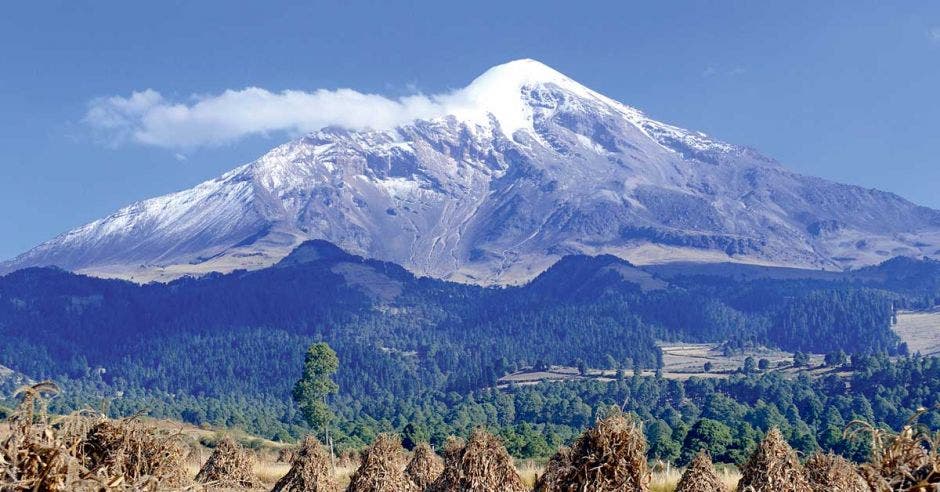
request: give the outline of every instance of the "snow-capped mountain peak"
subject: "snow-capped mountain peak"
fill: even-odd
[[[658,121],[586,87],[535,60],[520,60],[493,67],[466,86],[436,101],[448,114],[379,132],[326,128],[272,149],[256,161],[187,190],[137,203],[40,245],[0,267],[0,273],[27,266],[55,264],[68,269],[142,281],[273,264],[306,239],[325,239],[355,254],[396,262],[419,274],[479,283],[511,283],[529,280],[567,253],[612,254],[637,264],[670,261],[741,261],[818,268],[839,268],[876,263],[894,255],[940,255],[940,212],[916,206],[894,195],[797,175],[754,151]]]
[[[493,67],[475,79],[465,88],[453,95],[448,103],[452,115],[462,120],[484,122],[491,114],[499,124],[505,135],[510,139],[517,130],[533,130],[533,107],[524,90],[552,85],[579,97],[601,101],[603,97],[548,66],[531,59],[521,59]]]
[[[465,88],[448,97],[446,103],[449,115],[470,123],[485,126],[491,117],[497,121],[504,135],[513,140],[516,131],[526,130],[533,135],[535,114],[541,106],[540,101],[532,97],[540,90],[549,91],[556,89],[567,96],[565,104],[576,109],[606,116],[615,114],[631,123],[652,139],[670,149],[675,142],[699,151],[716,151],[727,152],[733,149],[732,145],[712,139],[700,132],[692,132],[653,120],[637,109],[619,102],[586,87],[560,72],[538,61],[531,59],[520,59],[493,67],[475,79]]]

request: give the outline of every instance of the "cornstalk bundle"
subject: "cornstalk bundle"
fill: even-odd
[[[701,450],[692,460],[688,467],[684,472],[677,485],[675,492],[725,492],[725,485],[716,473],[711,459],[707,452]]]
[[[63,427],[70,432],[60,432],[52,426],[46,408],[45,395],[56,395],[60,390],[53,382],[44,382],[18,389],[15,395],[22,395],[22,399],[9,419],[10,434],[0,445],[0,489],[5,491],[46,490],[55,492],[69,490],[88,490],[100,488],[104,485],[88,477],[89,473],[76,456],[82,435],[80,427],[67,424]]]
[[[314,436],[307,436],[303,441],[300,449],[296,452],[289,472],[276,483],[272,492],[337,492],[339,487],[333,474],[329,455]]]
[[[155,490],[159,488],[178,488],[184,486],[188,480],[184,464],[186,452],[178,435],[164,435],[154,428],[145,426],[135,418],[113,421],[92,412],[77,412],[59,419],[54,424],[46,413],[44,394],[55,394],[59,390],[53,383],[45,382],[18,390],[23,398],[10,420],[10,435],[0,446],[0,490],[46,490],[53,491],[76,490]]]
[[[547,492],[559,489],[557,484],[561,484],[564,478],[573,472],[571,469],[572,465],[571,449],[567,447],[562,447],[551,457],[547,463],[543,474],[536,479],[535,492]]]
[[[253,469],[255,461],[254,457],[230,437],[226,437],[218,442],[213,452],[196,476],[196,482],[220,488],[249,488],[257,486],[257,481],[253,473]]]
[[[860,466],[859,471],[873,492],[940,492],[940,436],[940,432],[934,433],[913,424],[927,409],[920,409],[897,434],[873,426],[863,421],[853,421],[846,428],[846,436],[854,436],[861,432],[871,433],[872,443],[872,453],[870,462]]]
[[[20,388],[16,393],[24,396],[9,420],[10,434],[0,445],[0,489],[13,491],[28,490],[46,490],[54,492],[72,490],[81,477],[86,471],[74,454],[75,442],[68,443],[51,431],[43,395],[59,393],[57,386],[50,382]]]
[[[466,444],[464,440],[453,435],[447,439],[442,452],[444,470],[427,490],[437,492],[443,492],[444,484],[452,484],[459,483],[461,479],[460,459],[463,449]]]
[[[399,438],[383,433],[378,436],[373,444],[363,452],[361,464],[351,479],[347,492],[415,492],[419,489],[405,476],[404,469],[405,464],[404,452]]]
[[[461,448],[456,440],[451,442],[445,447],[443,472],[427,490],[438,492],[458,491],[463,492],[525,492],[527,489],[515,468],[511,457],[498,438],[482,429],[477,429],[472,433],[468,442]]]
[[[804,464],[806,475],[814,492],[869,492],[869,488],[866,482],[850,462],[840,456],[830,453],[826,454],[816,453]]]
[[[178,435],[159,435],[153,427],[145,426],[135,418],[112,421],[101,417],[89,430],[80,444],[79,455],[82,462],[89,472],[104,481],[125,483],[134,488],[157,487],[179,487],[185,485],[189,478],[185,465],[188,452]]]
[[[742,470],[742,477],[737,486],[737,492],[813,492],[794,451],[786,442],[778,429],[772,428],[744,466]]]
[[[648,491],[651,477],[646,458],[646,442],[641,427],[634,421],[621,414],[613,414],[601,420],[592,428],[585,431],[570,449],[561,451],[550,461],[545,474],[537,481],[537,490],[546,492],[563,491],[632,491],[643,492]]]
[[[419,490],[424,490],[434,482],[441,474],[444,467],[441,458],[436,455],[428,443],[421,443],[414,449],[412,457],[405,470],[406,476],[416,485]]]

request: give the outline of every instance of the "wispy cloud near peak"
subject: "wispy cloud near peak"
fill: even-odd
[[[193,96],[189,102],[171,101],[152,89],[134,92],[129,96],[114,96],[96,99],[91,102],[83,121],[103,136],[108,143],[115,145],[130,142],[169,148],[187,148],[228,143],[248,136],[281,132],[297,134],[333,125],[361,129],[367,128],[382,129],[441,114],[445,110],[441,101],[421,94],[393,99],[381,95],[361,93],[350,89],[303,91],[289,90],[276,93],[258,87],[249,87],[241,90],[228,90],[217,95]]]
[[[520,92],[525,85],[554,84],[582,97],[598,97],[598,95],[557,71],[535,60],[521,59],[492,67],[463,88],[434,95],[415,94],[397,98],[363,93],[350,89],[304,91],[290,90],[275,93],[255,86],[213,95],[191,96],[188,101],[170,101],[152,88],[126,96],[114,96],[92,100],[84,121],[114,145],[129,142],[178,149],[228,143],[248,136],[275,133],[299,134],[331,126],[339,126],[352,129],[387,129],[421,119],[452,115],[468,120],[488,122],[495,118],[503,132],[510,136],[515,130],[531,125]]]

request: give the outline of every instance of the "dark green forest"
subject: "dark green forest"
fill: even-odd
[[[289,440],[306,431],[289,395],[302,367],[304,350],[312,343],[325,340],[339,355],[338,393],[330,402],[339,416],[341,445],[358,446],[382,430],[396,430],[412,440],[430,439],[438,444],[448,435],[486,424],[501,433],[517,456],[545,456],[613,404],[640,415],[647,423],[653,457],[681,461],[703,441],[720,460],[737,461],[768,425],[779,425],[798,449],[832,449],[856,458],[865,447],[842,440],[840,426],[857,417],[895,426],[919,407],[937,403],[938,361],[911,355],[890,329],[896,309],[933,307],[940,293],[938,262],[898,258],[872,268],[837,275],[775,276],[772,271],[737,277],[671,271],[668,275],[640,269],[613,257],[567,257],[532,282],[522,287],[486,288],[415,277],[399,266],[349,255],[328,243],[311,241],[273,268],[144,285],[81,276],[51,268],[22,270],[0,277],[0,364],[36,379],[54,379],[67,391],[53,402],[56,412],[105,404],[114,417],[141,411],[198,424],[236,426],[270,438]],[[661,378],[633,376],[633,370],[658,368],[663,361],[656,340],[723,343],[728,351],[759,346],[806,352],[851,354],[852,379],[787,379],[771,371],[680,383]],[[495,389],[497,378],[523,368],[550,364],[575,365],[578,360],[593,368],[621,368],[622,378],[609,383],[586,381]],[[931,426],[940,424],[934,412],[924,417]]]

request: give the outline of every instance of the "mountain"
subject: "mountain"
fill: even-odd
[[[595,299],[608,289],[621,290],[626,284],[632,289],[639,288],[643,293],[667,288],[670,284],[648,272],[612,255],[601,255],[595,257],[572,255],[561,259],[527,285],[544,296],[554,297]]]
[[[520,60],[491,68],[461,91],[467,102],[449,115],[381,131],[354,131],[329,127],[275,148],[259,159],[191,189],[136,203],[42,244],[0,266],[0,273],[31,266],[54,265],[73,271],[139,281],[172,279],[186,274],[261,268],[276,263],[307,239],[323,239],[361,256],[397,263],[417,274],[477,284],[512,284],[529,280],[567,254],[611,254],[637,265],[670,262],[732,262],[835,270],[874,264],[897,255],[937,257],[940,252],[940,212],[911,203],[893,194],[795,174],[755,151],[650,119],[641,112],[593,91],[537,61]]]

